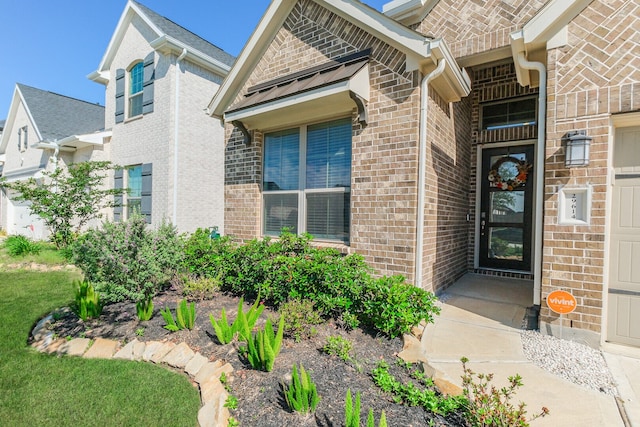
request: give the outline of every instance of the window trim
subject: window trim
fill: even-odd
[[[535,109],[533,117],[533,121],[514,123],[503,125],[489,127],[485,128],[484,125],[484,107],[489,106],[502,104],[506,104],[533,99],[537,101],[538,96],[537,94],[521,96],[483,102],[479,104],[479,131],[494,131],[504,129],[517,128],[527,126],[536,126],[538,118],[538,103],[535,101]]]
[[[125,91],[127,95],[127,106],[126,117],[130,119],[143,115],[144,91],[144,60],[138,60],[130,66],[127,71],[127,75]],[[133,78],[133,74],[136,67],[138,70],[140,82],[139,83],[140,88],[136,93],[132,93],[134,85]],[[133,101],[139,99],[140,104],[139,109],[139,113],[133,115],[133,110],[132,105]]]
[[[298,228],[298,233],[307,233],[307,194],[351,193],[351,181],[349,187],[306,188],[307,168],[306,160],[307,156],[307,144],[308,128],[315,125],[348,120],[351,125],[351,144],[353,144],[353,117],[341,115],[327,120],[325,119],[315,121],[311,121],[301,125],[295,126],[281,126],[267,131],[263,131],[263,144],[261,186],[261,232],[262,236],[277,237],[266,233],[266,217],[265,212],[266,208],[265,195],[276,194],[282,195],[289,194],[297,194],[298,198],[298,212],[297,216]],[[264,160],[266,139],[268,134],[289,130],[289,129],[297,129],[299,138],[298,190],[264,190],[264,177],[265,173]],[[331,243],[349,246],[352,234],[352,223],[350,219],[347,240],[316,237],[314,235],[314,241]],[[349,204],[349,216],[351,219],[352,213],[352,202],[350,197]],[[353,154],[351,154],[350,165],[350,175],[352,175],[353,159]]]
[[[135,200],[139,201],[139,210],[138,214],[142,215],[141,209],[142,201],[142,176],[143,164],[133,164],[131,165],[127,165],[124,169],[127,173],[123,175],[124,180],[123,187],[127,190],[123,192],[123,206],[124,208],[122,214],[123,218],[125,221],[131,218],[132,214],[130,211],[129,200]],[[140,168],[140,193],[141,193],[139,197],[130,197],[130,182],[129,171],[136,168]]]

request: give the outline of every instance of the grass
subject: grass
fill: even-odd
[[[30,264],[32,263],[48,265],[62,265],[67,264],[67,261],[61,253],[50,243],[40,242],[42,249],[39,254],[35,255],[31,254],[23,256],[10,256],[4,247],[4,243],[0,244],[2,246],[2,250],[0,250],[0,264],[21,264],[25,263]]]
[[[106,360],[92,360],[70,357],[57,357],[39,353],[27,346],[26,341],[31,329],[39,318],[56,308],[70,303],[72,298],[71,280],[78,278],[77,273],[13,271],[0,273],[0,365],[0,419],[8,426],[58,426],[103,425],[135,426],[148,425],[179,426],[197,426],[197,412],[200,406],[198,391],[190,384],[186,376],[147,363]]]

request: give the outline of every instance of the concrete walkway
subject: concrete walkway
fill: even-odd
[[[427,326],[420,340],[420,355],[413,358],[424,358],[435,372],[436,384],[446,387],[448,382],[461,387],[462,368],[460,359],[463,355],[469,359],[468,366],[476,373],[495,373],[494,382],[497,386],[507,385],[507,377],[518,374],[522,377],[524,386],[517,390],[513,403],[525,402],[529,414],[538,413],[543,406],[550,410],[549,416],[532,421],[532,427],[556,426],[626,426],[614,397],[574,384],[556,375],[549,373],[529,362],[523,353],[520,333],[527,306],[531,306],[532,288],[529,282],[469,274],[448,289],[443,297],[442,311],[433,324]],[[624,391],[620,393],[630,420],[639,415],[640,409],[636,397],[640,391],[640,359],[606,353],[605,357],[608,363],[617,363],[612,372],[618,385],[626,384]]]

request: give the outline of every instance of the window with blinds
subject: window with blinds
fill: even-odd
[[[352,124],[349,118],[315,125],[311,125],[265,135],[263,188],[264,228],[264,235],[279,235],[284,226],[293,232],[306,232],[321,240],[349,241],[350,215],[351,147]]]

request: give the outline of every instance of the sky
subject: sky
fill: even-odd
[[[0,0],[0,7],[3,17],[0,28],[0,121],[7,116],[16,82],[75,98],[104,105],[105,86],[89,80],[86,76],[98,68],[126,4],[126,0]],[[138,0],[144,5],[235,56],[239,54],[270,3],[270,0]],[[363,2],[378,10],[391,0],[364,0]]]

